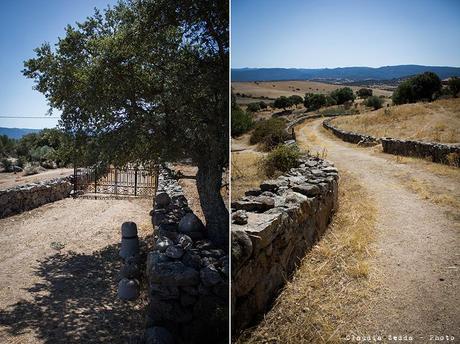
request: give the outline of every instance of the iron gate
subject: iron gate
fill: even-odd
[[[157,181],[155,169],[147,169],[129,166],[124,168],[111,167],[101,168],[94,167],[78,168],[74,168],[74,188],[75,194],[103,194],[117,196],[126,196],[153,197],[156,190]]]

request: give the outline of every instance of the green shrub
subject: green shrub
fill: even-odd
[[[250,130],[253,126],[253,120],[251,114],[248,113],[242,110],[239,106],[234,106],[231,111],[231,135],[235,137],[241,135]]]
[[[9,159],[5,158],[4,157],[1,161],[2,167],[3,165],[4,172],[8,172],[12,170],[12,163]]]
[[[256,123],[252,134],[250,138],[250,143],[255,144],[260,143],[264,145],[265,149],[269,150],[274,148],[279,144],[289,139],[289,135],[285,130],[286,121],[281,118],[271,118],[267,120],[262,120]]]
[[[281,172],[285,172],[292,168],[299,166],[299,159],[301,155],[297,145],[287,145],[281,144],[272,150],[262,161],[262,167],[264,171],[267,176],[273,176],[277,171]]]
[[[384,100],[377,96],[370,96],[364,101],[364,105],[370,107],[371,107],[375,110],[379,109],[383,106]]]
[[[295,95],[293,95],[289,97],[289,99],[290,103],[297,106],[298,104],[302,104],[303,102],[303,98],[301,96]]]
[[[401,83],[394,92],[392,97],[393,103],[397,105],[407,103],[413,103],[418,101],[425,100],[430,101],[434,99],[434,95],[438,94],[442,86],[440,78],[434,73],[430,72],[427,72],[417,75],[406,80]]]
[[[455,97],[457,97],[457,96],[460,91],[460,78],[458,77],[451,77],[448,81],[448,88],[451,94]]]
[[[260,109],[265,109],[269,106],[263,101],[260,101],[259,104]]]
[[[336,103],[340,105],[343,104],[348,101],[353,101],[355,100],[355,96],[351,88],[347,87],[343,87],[345,88],[340,88],[335,90],[331,92],[330,96],[335,99]]]
[[[326,105],[327,101],[326,96],[323,94],[306,93],[304,100],[304,104],[305,108],[309,111],[313,111],[317,110]]]
[[[255,103],[251,103],[247,104],[247,111],[252,112],[256,112],[260,110],[261,109],[260,104],[259,102],[253,102]]]
[[[290,99],[284,96],[282,96],[274,100],[274,106],[275,108],[284,109],[293,105]]]
[[[369,88],[361,88],[356,92],[359,97],[362,98],[367,98],[373,95],[373,90]]]

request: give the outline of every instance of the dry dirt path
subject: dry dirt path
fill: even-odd
[[[295,129],[300,145],[321,152],[327,149],[327,159],[333,161],[338,169],[348,171],[359,178],[360,182],[373,196],[378,209],[376,246],[377,254],[372,262],[371,277],[379,281],[379,287],[372,296],[369,306],[361,318],[356,320],[362,330],[361,335],[403,335],[412,336],[417,343],[425,343],[430,341],[430,335],[444,336],[453,335],[459,340],[460,318],[459,261],[460,256],[459,209],[434,203],[422,197],[407,186],[404,179],[414,175],[436,184],[437,190],[449,193],[456,201],[460,200],[460,174],[455,172],[445,175],[435,174],[428,170],[420,169],[418,165],[398,163],[393,157],[382,153],[375,153],[375,149],[358,147],[344,142],[336,138],[322,128],[322,118],[302,124]]]
[[[151,200],[107,200],[73,199],[67,198],[24,213],[0,220],[0,343],[128,343],[131,335],[142,328],[144,319],[142,310],[145,298],[128,304],[118,300],[116,296],[117,277],[121,264],[118,256],[121,223],[125,221],[134,221],[138,224],[140,237],[145,237],[152,232],[148,213],[151,208]]]

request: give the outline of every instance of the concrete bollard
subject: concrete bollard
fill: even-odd
[[[138,281],[134,279],[130,279],[124,278],[119,282],[118,287],[118,297],[122,300],[127,301],[131,301],[136,299],[139,297],[140,289]]]
[[[133,222],[124,222],[121,227],[122,235],[121,247],[119,255],[124,259],[127,259],[128,257],[135,256],[139,254],[139,240],[137,234],[137,225]]]

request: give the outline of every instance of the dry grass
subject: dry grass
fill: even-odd
[[[245,191],[252,188],[258,187],[263,180],[267,178],[267,177],[260,168],[260,161],[263,156],[262,153],[251,151],[232,152],[231,187],[231,199],[234,200],[238,199],[243,196]]]
[[[367,134],[379,137],[390,137],[410,139],[433,142],[454,143],[460,143],[460,98],[454,98],[441,100],[430,103],[425,103],[405,104],[388,108],[384,108],[361,115],[343,117],[334,119],[333,122],[337,126],[346,130]]]
[[[344,335],[356,332],[354,320],[362,311],[367,306],[365,302],[369,295],[374,281],[369,281],[370,269],[368,262],[373,253],[374,229],[376,218],[376,208],[355,177],[347,173],[342,173],[339,191],[340,207],[323,239],[310,251],[302,261],[292,280],[288,282],[272,308],[257,327],[246,331],[236,342],[241,343],[278,343],[287,344],[310,343],[339,343]]]
[[[303,97],[307,93],[317,93],[328,94],[334,90],[346,86],[340,85],[336,85],[311,81],[271,81],[269,82],[232,82],[232,88],[234,93],[241,93],[255,97],[262,97],[262,96],[274,99],[281,96],[290,96],[295,94]],[[374,94],[378,95],[391,96],[393,92],[379,89],[374,89]],[[356,86],[351,86],[354,92],[362,87]],[[240,99],[244,101],[244,97]]]

